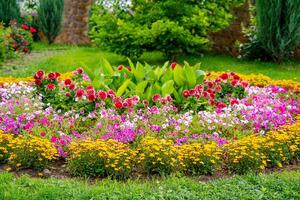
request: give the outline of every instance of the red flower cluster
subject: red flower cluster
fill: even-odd
[[[240,86],[244,88],[248,87],[250,85],[246,82],[241,80],[239,76],[234,73],[224,73],[215,79],[210,81],[209,80],[205,80],[203,84],[198,85],[194,88],[189,90],[185,90],[182,92],[182,96],[186,98],[193,97],[200,98],[204,98],[208,100],[210,105],[215,106],[218,108],[222,108],[226,107],[226,104],[222,102],[216,102],[216,97],[218,93],[222,93],[224,85],[227,83],[230,83],[230,86],[234,88]],[[234,105],[239,103],[237,99],[233,98],[231,99],[230,100],[230,105]],[[206,75],[208,76],[211,74],[209,73]],[[225,94],[230,96],[232,94]]]
[[[153,94],[152,101],[155,102],[159,102],[163,104],[165,104],[169,103],[173,101],[172,97],[170,95],[164,96],[166,97],[161,97],[161,95],[159,94],[155,94],[154,96]]]
[[[33,27],[31,27],[25,24],[24,23],[21,27],[22,29],[26,31],[30,31],[32,33],[36,33],[37,31],[38,30]]]

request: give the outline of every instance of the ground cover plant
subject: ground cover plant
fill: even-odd
[[[153,73],[162,69],[161,77],[153,80],[141,64],[126,66],[110,66],[107,61],[98,79],[87,75],[82,67],[72,73],[62,74],[56,72],[46,73],[39,69],[32,78],[9,80],[0,87],[1,110],[0,115],[1,141],[1,156],[3,163],[9,163],[13,170],[29,168],[41,170],[58,161],[66,163],[68,173],[75,176],[112,177],[120,179],[131,177],[135,174],[144,174],[150,176],[155,174],[164,175],[178,173],[194,175],[215,173],[222,169],[230,173],[262,172],[267,168],[284,165],[299,158],[300,146],[299,131],[300,99],[299,93],[300,87],[299,82],[288,80],[275,81],[265,76],[251,76],[237,74],[232,72],[212,73],[200,73],[199,79],[195,76],[195,83],[179,85],[181,78],[175,71],[181,71],[183,76],[185,70],[200,70],[198,65],[194,68],[186,63],[182,66],[176,63],[167,64],[163,67],[153,67]],[[147,82],[139,94],[145,93],[146,88],[158,88],[149,96],[139,96],[134,87],[135,81],[138,85]],[[114,80],[113,76],[120,77],[120,73],[124,79]],[[171,86],[164,86],[167,82],[172,82]],[[176,89],[177,94],[173,92],[177,86],[184,88]],[[106,86],[101,83],[105,79]]]

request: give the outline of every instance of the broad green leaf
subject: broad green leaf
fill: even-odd
[[[103,72],[112,76],[113,74],[114,76],[114,71],[112,66],[111,65],[106,59],[102,58],[101,58],[100,62],[102,69],[103,67]]]
[[[176,84],[180,87],[184,85],[185,81],[185,78],[183,70],[181,66],[177,65],[173,71],[174,76],[174,80]]]
[[[130,85],[131,80],[129,79],[128,79],[124,81],[122,85],[121,85],[117,91],[116,95],[120,97],[121,96],[122,96],[128,87],[129,83]]]
[[[148,82],[149,81],[143,81],[139,83],[136,85],[136,86],[135,90],[137,95],[141,96],[145,91],[146,86],[147,88]]]
[[[144,66],[140,63],[138,61],[136,68],[133,72],[134,75],[137,82],[141,81],[143,80],[145,76],[144,71]]]
[[[165,82],[161,88],[162,94],[162,96],[171,95],[173,93],[174,89],[174,81],[172,80],[168,80],[170,81]]]
[[[205,72],[201,70],[196,70],[197,83],[195,84],[201,84],[203,81],[205,76]]]
[[[150,100],[152,98],[153,94],[153,85],[150,85],[150,88],[149,86],[145,93],[145,95],[146,99]]]
[[[191,68],[193,67],[185,66],[183,70],[185,75],[186,80],[188,84],[188,87],[191,88],[195,86],[197,82],[197,77],[196,72]]]

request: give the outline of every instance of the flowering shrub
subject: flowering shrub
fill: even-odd
[[[31,32],[24,29],[23,25],[21,29],[17,24],[13,23],[11,27],[11,31],[12,29],[10,36],[12,40],[11,41],[10,45],[15,51],[25,53],[30,53],[30,52],[32,49],[32,42],[33,44],[32,36]]]
[[[10,142],[9,146],[11,149],[11,153],[9,159],[10,160],[12,165],[17,169],[24,168],[32,168],[37,170],[41,170],[48,166],[50,162],[56,159],[57,157],[57,150],[51,145],[50,141],[39,137],[33,136],[20,136],[22,137],[18,137]]]
[[[1,130],[0,131],[0,164],[7,162],[7,161],[9,157],[10,149],[9,144],[12,140],[13,139],[12,135],[8,134],[3,134]]]
[[[157,173],[162,174],[164,175],[169,174],[175,170],[173,169],[176,169],[178,163],[177,162],[177,158],[178,154],[175,147],[173,142],[170,140],[160,139],[149,137],[147,137],[142,140],[137,150],[138,154],[137,162],[142,171],[148,173],[148,174]]]
[[[178,158],[183,172],[185,172],[189,174],[212,174],[220,164],[221,156],[222,152],[221,150],[215,143],[211,144],[191,143],[193,144],[185,144],[178,147]]]
[[[68,163],[68,167],[70,172],[74,175],[85,176],[98,176],[102,177],[106,176],[121,177],[128,177],[131,173],[133,169],[136,153],[132,150],[126,144],[120,143],[114,140],[97,140],[95,141],[87,140],[85,141],[75,142],[71,144],[69,148],[70,156]]]

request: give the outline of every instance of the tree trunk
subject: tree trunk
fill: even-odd
[[[56,43],[73,44],[89,44],[90,42],[89,38],[88,37],[88,23],[89,13],[93,0],[64,0],[64,14],[63,21],[62,30],[61,34],[57,37],[55,41]]]

